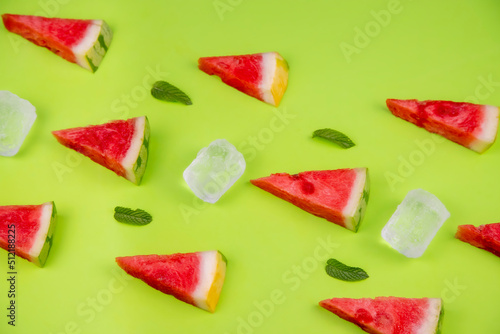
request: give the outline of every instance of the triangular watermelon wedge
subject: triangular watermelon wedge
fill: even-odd
[[[224,83],[235,88],[244,93],[274,106],[279,106],[281,100],[286,90],[288,81],[288,65],[285,59],[281,55],[276,52],[231,56],[209,57],[205,57],[199,58],[199,68],[203,71],[210,75],[216,75],[220,77]]]
[[[146,117],[144,116],[125,120],[116,120],[105,124],[74,128],[56,131],[51,132],[61,144],[78,152],[134,183],[139,185],[144,174],[148,158],[149,138],[149,123]]]
[[[212,251],[190,253],[180,253],[169,255],[143,255],[123,257],[117,257],[116,260],[119,266],[132,276],[140,279],[152,287],[166,294],[171,295],[180,300],[208,311],[214,313],[221,292],[225,277],[226,265],[226,258],[219,252],[214,250]]]
[[[100,64],[110,45],[112,38],[112,32],[108,25],[102,20],[86,20],[53,18],[49,18],[37,16],[23,15],[3,14],[2,17],[5,27],[10,31],[21,36],[37,45],[47,48],[54,53],[71,62],[75,63],[92,72],[96,71]]]
[[[473,103],[445,101],[428,101],[388,99],[386,102],[389,109],[394,115],[408,121],[433,133],[439,134],[448,139],[477,152],[481,153],[488,149],[495,142],[498,126],[499,110],[496,106],[472,104]]]
[[[287,201],[312,214],[326,219],[331,222],[356,232],[364,215],[369,195],[369,181],[367,168],[357,168],[353,169],[345,169],[314,171],[308,171],[293,175],[285,173],[273,174],[267,177],[251,180],[252,184],[270,193]]]
[[[336,298],[324,300],[319,303],[319,305],[344,319],[355,324],[368,333],[377,334],[436,334],[441,333],[441,325],[443,314],[442,302],[440,298],[412,298],[390,297],[378,297],[374,299],[368,298],[355,299],[347,298]]]
[[[52,243],[52,238],[56,223],[56,209],[53,202],[48,202],[40,205],[22,205],[0,206],[0,247],[6,250],[39,266],[43,267],[47,259]],[[12,239],[15,234],[15,240]]]
[[[468,243],[476,247],[483,249],[492,253],[500,257],[500,223],[494,223],[490,224],[487,224],[476,227],[472,225],[459,225],[456,233],[455,237],[460,240]]]

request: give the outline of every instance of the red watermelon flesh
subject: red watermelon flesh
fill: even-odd
[[[216,75],[222,78],[225,83],[253,97],[260,99],[261,95],[259,87],[258,87],[262,79],[262,72],[254,70],[261,68],[262,58],[262,54],[251,54],[251,55],[212,57],[203,57],[199,59],[199,67],[205,72],[211,75]]]
[[[476,227],[472,225],[459,225],[455,237],[474,246],[488,251],[500,257],[500,223],[489,224],[483,225]]]
[[[2,17],[5,27],[10,31],[23,37],[36,45],[44,47],[56,54],[69,61],[77,64],[93,72],[97,69],[111,42],[112,35],[111,31],[105,22],[101,20],[88,20],[53,18],[49,18],[38,16],[23,15],[3,14]]]
[[[5,26],[9,31],[21,34],[25,38],[35,44],[46,48],[71,62],[76,63],[76,59],[71,49],[74,45],[81,41],[81,37],[92,23],[92,20],[80,20],[70,19],[50,18],[31,16],[4,14],[2,16]]]
[[[263,53],[244,55],[212,57],[203,57],[199,58],[199,68],[207,74],[220,76],[223,82],[248,95],[275,106],[278,106],[287,87],[288,79],[288,65],[284,58],[276,52]]]
[[[390,297],[378,297],[374,299],[368,298],[355,299],[347,298],[335,298],[321,301],[319,305],[342,318],[357,325],[365,331],[374,334],[431,334],[440,333],[441,322],[443,311],[441,299],[435,298],[412,298]]]
[[[293,175],[285,173],[273,174],[267,177],[251,180],[251,183],[268,192],[289,202],[310,213],[328,220],[356,232],[364,215],[369,193],[369,182],[367,168],[357,168],[355,169],[346,169],[315,171],[308,171]]]
[[[116,120],[105,124],[74,128],[56,131],[52,132],[58,141],[63,145],[85,155],[94,161],[135,183],[139,184],[145,169],[148,153],[149,129],[147,118],[145,116],[124,120]]]
[[[480,153],[484,152],[488,148],[492,145],[495,140],[497,131],[499,114],[498,107],[461,102],[443,101],[428,101],[388,99],[386,102],[389,109],[394,115],[399,117],[427,130],[430,132],[439,134],[450,140]]]
[[[8,251],[12,251],[9,247],[9,234],[13,234],[8,230],[13,230],[15,225],[15,243],[10,242],[15,246],[15,255],[32,262],[41,267],[43,267],[48,256],[52,243],[52,239],[55,223],[56,210],[53,202],[49,202],[41,205],[22,205],[0,206],[0,247]]]
[[[119,266],[132,276],[140,279],[152,287],[187,303],[209,311],[214,313],[224,281],[226,264],[225,259],[219,251],[206,251],[206,252],[184,253],[180,253],[168,255],[142,255],[123,257],[117,257],[116,260]]]
[[[194,301],[191,295],[198,283],[199,277],[195,270],[200,266],[200,259],[196,253],[191,253],[187,254],[159,255],[150,255],[126,257],[119,257],[115,259],[121,268],[131,275],[142,280],[152,287],[187,303],[194,305]],[[168,276],[168,284],[164,284],[164,276]]]

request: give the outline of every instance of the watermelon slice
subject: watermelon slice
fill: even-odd
[[[203,71],[210,75],[216,75],[220,77],[224,83],[235,88],[244,93],[274,106],[279,106],[281,100],[286,90],[288,81],[288,65],[285,59],[276,52],[232,56],[212,57],[205,57],[199,58],[199,68]]]
[[[8,245],[15,245],[14,250],[16,255],[29,261],[41,267],[43,267],[47,259],[52,243],[52,239],[55,226],[56,214],[56,209],[53,202],[48,202],[40,205],[22,205],[0,206],[0,247],[8,251],[12,252],[12,247]],[[12,230],[15,229],[15,243],[12,242]]]
[[[116,120],[105,124],[74,128],[56,131],[52,132],[58,141],[65,146],[79,152],[112,171],[121,176],[136,184],[140,184],[142,178],[147,164],[149,143],[149,123],[146,117],[144,116],[125,120]]]
[[[374,334],[432,334],[441,333],[441,325],[443,314],[442,300],[439,298],[411,298],[389,297],[378,297],[374,299],[368,298],[355,299],[345,298],[335,298],[321,301],[319,305],[342,318],[357,325],[366,332]]]
[[[389,109],[394,115],[408,121],[433,133],[439,134],[452,141],[464,146],[477,152],[482,153],[492,145],[495,140],[497,132],[499,112],[498,107],[486,105],[446,101],[432,101],[402,100],[388,99],[386,102]]]
[[[116,260],[119,266],[132,276],[140,279],[152,287],[166,294],[171,295],[180,300],[208,311],[214,312],[219,299],[225,276],[226,266],[226,258],[219,252],[214,250],[212,251],[190,253],[180,253],[169,255],[143,255],[123,257],[117,257]]]
[[[267,177],[251,180],[252,184],[270,193],[287,201],[308,212],[356,232],[364,215],[369,195],[369,181],[367,168],[357,168],[353,169],[346,169],[315,171],[308,171],[293,175],[285,173],[273,174]]]
[[[2,17],[5,27],[10,31],[21,36],[37,45],[47,48],[54,53],[71,62],[75,63],[92,72],[96,71],[100,64],[110,45],[112,38],[112,32],[108,25],[102,20],[88,20],[49,18],[37,16],[5,14]]]
[[[500,257],[500,223],[489,224],[483,225],[476,227],[472,225],[459,225],[456,233],[455,237],[460,240],[468,243],[476,247],[483,249],[492,253]]]

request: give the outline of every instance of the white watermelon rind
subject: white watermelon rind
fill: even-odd
[[[127,153],[121,162],[122,167],[125,169],[125,178],[133,183],[139,185],[141,181],[145,171],[148,159],[150,131],[149,121],[146,116],[144,116],[135,118],[134,131],[134,135],[131,141],[130,147]]]
[[[482,153],[488,149],[494,142],[496,138],[497,134],[499,118],[499,108],[495,106],[487,105],[483,105],[482,109],[484,113],[484,118],[479,129],[474,132],[475,140],[470,143],[467,147],[479,153]]]
[[[444,309],[442,304],[442,300],[439,298],[428,298],[429,304],[426,315],[425,315],[422,323],[420,327],[416,330],[415,334],[441,334],[442,319],[444,314]]]
[[[56,223],[56,208],[54,202],[48,202],[43,204],[42,205],[42,213],[40,219],[40,227],[35,237],[34,238],[35,240],[31,248],[28,252],[29,259],[28,260],[33,263],[40,267],[44,266],[48,257],[52,244],[53,235]]]
[[[262,96],[262,100],[268,104],[275,105],[275,101],[273,96],[271,90],[276,69],[276,55],[273,53],[262,53],[262,78],[261,82],[259,86]]]
[[[288,64],[280,54],[276,52],[268,52],[266,53],[262,53],[262,79],[259,85],[262,101],[277,107],[280,103],[282,97],[287,87],[288,79]]]
[[[211,251],[199,252],[200,261],[199,278],[199,282],[195,290],[191,296],[193,299],[195,306],[213,313],[217,305],[224,281],[226,269],[226,259],[219,251],[213,250]]]
[[[81,42],[72,48],[72,50],[78,65],[92,72],[96,71],[100,65],[111,43],[113,35],[109,26],[102,20],[93,20],[91,25],[87,29],[85,36]]]
[[[357,175],[349,197],[349,200],[342,212],[344,217],[344,227],[355,232],[357,232],[365,213],[369,197],[370,183],[369,176],[367,168],[355,168],[354,170]]]

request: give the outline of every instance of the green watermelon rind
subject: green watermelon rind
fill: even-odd
[[[150,127],[149,122],[146,116],[143,116],[136,119],[134,138],[132,139],[130,157],[128,152],[126,157],[122,161],[122,166],[125,170],[125,178],[133,183],[138,185],[141,183],[147,164],[149,153]],[[133,163],[128,162],[125,160],[133,161]],[[139,148],[134,148],[134,146]]]
[[[354,210],[350,213],[345,215],[344,222],[346,228],[351,230],[357,232],[359,228],[365,214],[368,201],[369,197],[370,185],[370,181],[369,177],[368,168],[355,168],[358,176],[360,172],[364,171],[365,178],[363,187],[359,194],[353,194],[350,196],[358,196],[359,200],[357,205]],[[354,188],[353,191],[357,191]]]
[[[56,217],[57,211],[54,202],[49,202],[42,205],[51,205],[51,210],[50,221],[48,225],[47,233],[41,232],[44,233],[41,237],[45,239],[43,245],[39,251],[34,253],[29,253],[30,258],[29,261],[42,268],[45,264],[51,249],[52,245],[53,236],[55,228],[56,222]],[[43,224],[43,222],[40,223]]]
[[[96,72],[100,65],[111,43],[113,34],[109,26],[102,20],[93,20],[91,25],[87,31],[88,37],[85,37],[80,44],[72,48],[77,64],[82,67],[92,72]]]
[[[226,264],[227,266],[228,261],[225,255],[219,250],[216,251],[221,255],[222,259]]]
[[[440,312],[437,326],[436,330],[436,334],[441,334],[442,332],[442,325],[444,314],[444,307],[442,303],[441,304],[441,308]]]

